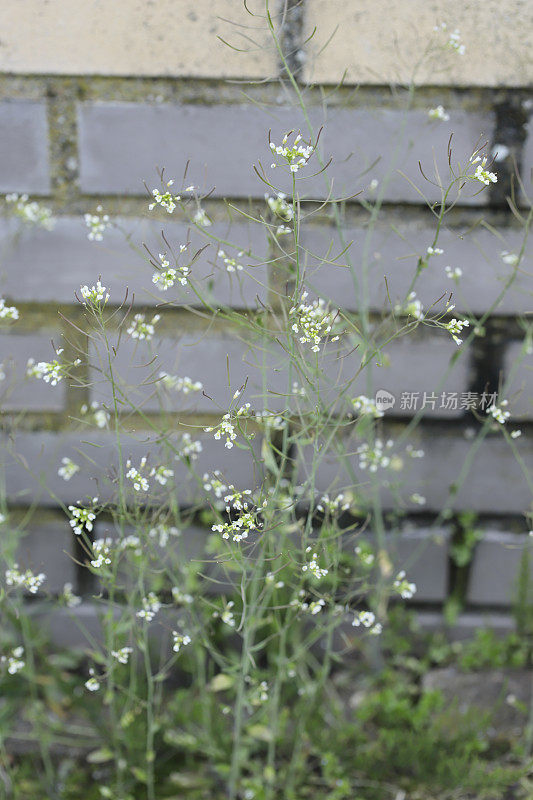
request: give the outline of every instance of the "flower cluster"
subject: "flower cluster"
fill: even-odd
[[[246,403],[236,411],[229,412],[223,415],[221,422],[217,426],[204,428],[205,433],[215,431],[214,436],[215,440],[220,440],[224,435],[226,438],[225,447],[229,449],[233,448],[233,442],[236,438],[235,426],[234,423],[235,418],[240,418],[248,416],[250,412],[250,403]]]
[[[340,493],[334,498],[330,498],[328,494],[324,494],[321,498],[319,503],[317,506],[317,510],[325,513],[326,511],[333,515],[340,509],[341,511],[348,510],[350,506],[349,502],[347,502],[344,494]]]
[[[96,426],[101,429],[107,427],[110,419],[110,414],[102,407],[100,407],[98,402],[92,401],[89,407],[85,404],[81,406],[80,413],[84,416],[88,414],[90,409],[93,421]]]
[[[189,376],[180,377],[174,376],[162,371],[159,375],[159,378],[164,387],[168,389],[173,389],[181,392],[186,395],[193,392],[197,392],[203,390],[203,384],[199,381],[193,381]]]
[[[375,561],[375,556],[371,549],[370,549],[368,545],[364,545],[362,546],[356,546],[354,550],[355,554],[363,565],[363,566],[368,567],[372,567]]]
[[[90,678],[85,682],[85,686],[88,691],[94,692],[99,690],[101,685],[100,682],[96,676],[94,668],[90,668],[89,671]]]
[[[294,217],[294,206],[286,201],[286,194],[279,192],[274,196],[270,196],[266,193],[264,196],[267,203],[272,213],[286,222],[292,221]]]
[[[220,533],[223,539],[231,539],[236,543],[248,538],[249,534],[258,530],[263,527],[262,523],[258,520],[258,512],[250,507],[247,498],[251,497],[251,490],[237,491],[232,484],[226,488],[233,491],[224,497],[225,508],[227,513],[240,512],[236,518],[226,523],[212,524],[212,531]],[[266,507],[267,501],[265,500],[262,505],[262,508]]]
[[[172,587],[171,591],[173,599],[176,604],[187,605],[192,604],[193,600],[193,596],[187,593],[183,593],[177,586]]]
[[[301,599],[306,596],[305,590],[300,590],[297,597],[290,601],[290,606],[295,607],[302,611],[309,613],[312,615],[316,615],[321,612],[326,605],[325,599],[321,598],[314,600],[308,601]]]
[[[42,227],[50,231],[54,226],[55,222],[53,218],[51,209],[40,204],[35,201],[29,201],[27,193],[20,195],[14,193],[6,195],[6,200],[7,203],[13,206],[14,213],[26,223]]]
[[[193,217],[193,222],[197,225],[201,227],[208,227],[212,225],[211,221],[204,210],[199,206]]]
[[[63,457],[61,461],[62,465],[58,470],[58,475],[64,479],[65,481],[69,481],[80,469],[80,467],[68,457]]]
[[[428,246],[426,253],[427,253],[427,256],[431,256],[442,255],[444,252],[444,250],[440,248],[431,246]]]
[[[361,416],[366,415],[370,415],[376,418],[384,417],[384,413],[377,408],[374,400],[370,399],[364,395],[362,395],[352,399],[353,409]]]
[[[161,604],[157,596],[154,592],[149,592],[148,596],[142,599],[142,609],[136,613],[136,616],[148,622],[152,621],[155,616],[161,608]]]
[[[359,468],[365,471],[368,467],[369,472],[375,473],[380,468],[386,468],[390,466],[391,462],[391,457],[387,453],[393,446],[393,442],[391,439],[384,443],[381,439],[376,439],[372,447],[367,443],[362,443],[356,451],[359,457]]]
[[[190,268],[186,266],[177,266],[171,269],[170,263],[164,254],[159,253],[159,257],[161,264],[159,271],[155,272],[152,278],[152,281],[160,291],[165,291],[174,286],[174,284],[177,280],[182,286],[187,285],[189,276],[191,272]],[[186,248],[186,245],[180,245],[180,252]]]
[[[269,695],[269,687],[267,682],[264,680],[253,686],[248,697],[250,704],[254,706],[258,706],[268,701]],[[247,683],[252,683],[252,679],[248,677]]]
[[[133,652],[133,647],[126,646],[116,650],[112,650],[111,654],[119,663],[123,664],[127,664],[129,659],[130,654]]]
[[[73,533],[80,536],[84,531],[91,532],[93,528],[93,522],[96,517],[93,508],[86,508],[79,506],[70,505],[68,508],[72,517],[69,521],[70,526],[73,528]],[[92,501],[93,506],[98,502],[98,498],[94,497]]]
[[[82,601],[80,597],[74,594],[72,588],[72,583],[68,582],[64,584],[62,596],[68,608],[73,608],[81,604]]]
[[[43,583],[46,579],[46,575],[44,573],[34,574],[29,568],[25,572],[21,572],[17,563],[15,563],[11,569],[6,570],[5,574],[6,584],[9,586],[22,586],[28,590],[31,594],[36,594]]]
[[[83,304],[85,305],[89,304],[95,306],[105,305],[108,301],[110,296],[105,287],[101,283],[100,279],[98,279],[97,283],[90,288],[86,285],[80,287],[80,293],[83,299]]]
[[[458,337],[458,334],[462,332],[463,328],[469,327],[469,320],[457,320],[456,318],[452,318],[452,320],[443,326],[451,333],[453,339],[459,347],[462,343],[462,339]],[[450,309],[454,307],[451,305]]]
[[[56,358],[51,362],[46,362],[42,361],[37,363],[31,358],[27,360],[26,372],[27,376],[41,379],[45,382],[55,386],[62,380],[69,366],[60,363]],[[75,367],[81,363],[81,359],[77,358],[73,363]],[[63,349],[61,348],[56,351],[57,356],[63,354]]]
[[[461,43],[460,38],[460,31],[457,29],[450,33],[446,46],[451,49],[459,55],[463,56],[466,52],[464,44]],[[448,28],[447,23],[443,22],[435,26],[433,30],[436,32],[447,31]]]
[[[446,266],[445,268],[445,272],[448,278],[455,280],[461,277],[463,273],[461,269],[457,267],[453,268],[450,266]]]
[[[288,144],[289,138],[293,132],[291,131],[283,137],[282,145],[276,145],[273,141],[268,142],[272,153],[281,156],[289,167],[290,172],[295,173],[306,165],[315,149],[311,142],[305,142],[300,132],[294,138],[292,146]],[[272,162],[271,167],[274,168],[278,165]]]
[[[442,105],[438,105],[438,106],[429,110],[428,113],[429,118],[433,120],[445,121],[449,121],[450,117],[448,113],[445,110]]]
[[[319,579],[324,577],[328,574],[328,570],[320,567],[318,561],[318,557],[317,553],[313,552],[308,562],[302,566],[302,572],[306,573],[307,572],[311,573],[315,578]],[[306,547],[306,553],[311,553],[311,547]]]
[[[424,318],[423,310],[423,306],[420,300],[416,296],[416,292],[412,292],[408,295],[406,303],[403,305],[396,304],[394,309],[395,313],[411,316],[416,319],[420,320]]]
[[[393,584],[393,589],[404,599],[411,599],[414,595],[416,591],[416,585],[407,581],[406,578],[406,574],[403,570],[398,573]]]
[[[102,214],[103,209],[101,205],[98,205],[96,209],[97,214],[93,214],[87,213],[84,215],[85,223],[89,231],[87,235],[87,238],[92,241],[103,241],[103,234],[110,225],[110,217],[106,214]]]
[[[228,601],[224,606],[222,612],[215,611],[212,616],[215,618],[220,618],[222,622],[226,624],[230,627],[235,627],[235,623],[236,624],[233,610],[234,606],[234,601]]]
[[[177,454],[176,459],[187,458],[194,461],[202,451],[202,444],[200,440],[193,440],[190,433],[184,433],[181,438],[178,455]]]
[[[372,635],[378,635],[382,633],[382,625],[376,622],[376,618],[374,613],[369,611],[359,611],[361,612],[356,612],[352,621],[352,626],[357,627],[361,626],[367,629]]]
[[[150,323],[145,322],[145,315],[140,313],[134,315],[133,320],[127,330],[127,333],[134,339],[144,340],[148,341],[151,340],[155,331],[154,325],[161,319],[159,314],[154,315]]]
[[[24,649],[22,646],[18,646],[12,650],[10,656],[1,656],[0,661],[3,664],[7,664],[7,672],[12,676],[24,668],[25,662],[23,659],[24,653]]]
[[[177,204],[182,198],[178,195],[173,195],[169,190],[175,181],[169,180],[166,185],[167,190],[162,193],[157,189],[152,189],[153,202],[148,205],[150,212],[158,205],[167,211],[167,213],[172,214],[175,209]]]
[[[158,540],[158,543],[161,548],[165,548],[171,536],[176,537],[181,535],[181,530],[173,526],[169,526],[164,523],[160,522],[150,529],[148,533],[149,537],[154,540]]]
[[[203,486],[206,491],[212,491],[218,499],[221,499],[229,487],[221,481],[221,473],[218,469],[213,472],[213,477],[210,477],[208,473],[204,473],[202,480],[204,481]]]
[[[126,466],[127,468],[126,477],[132,482],[134,490],[138,492],[141,491],[147,492],[149,489],[149,484],[147,478],[142,474],[147,464],[147,458],[143,456],[141,459],[138,469],[132,466],[131,460],[127,459]]]
[[[180,634],[174,630],[172,631],[173,643],[173,648],[172,648],[174,652],[179,652],[181,648],[190,644],[192,640],[190,636],[186,634]]]
[[[224,250],[220,249],[219,248],[218,255],[223,261],[227,272],[232,273],[238,271],[242,271],[244,267],[234,258],[227,256]],[[240,251],[237,254],[238,259],[244,255],[244,251]]]
[[[162,465],[161,466],[152,468],[149,476],[154,478],[156,482],[163,486],[167,484],[169,478],[174,477],[174,471],[171,469]]]
[[[292,325],[292,330],[296,333],[302,334],[298,337],[301,344],[305,343],[312,342],[314,346],[310,347],[313,352],[319,352],[319,346],[323,338],[327,337],[331,331],[336,314],[328,310],[323,299],[319,298],[310,303],[300,302],[298,306],[293,306],[290,310],[289,315],[296,317],[296,321]],[[304,292],[301,297],[302,302],[306,300],[308,293]],[[336,341],[340,337],[334,336],[331,341]]]
[[[506,251],[501,251],[501,258],[504,263],[511,266],[516,266],[519,262],[519,257],[517,254]]]
[[[478,151],[476,151],[470,159],[471,165],[477,164],[473,179],[478,181],[485,185],[489,185],[491,183],[496,183],[498,179],[496,174],[486,169],[487,161],[487,157],[478,155]]]
[[[19,320],[19,313],[18,309],[14,306],[10,306],[6,305],[4,298],[0,298],[0,319]]]
[[[90,563],[94,568],[98,569],[103,566],[108,566],[112,563],[110,558],[113,541],[110,537],[97,539],[92,543],[93,554],[95,557]]]
[[[502,410],[508,405],[508,401],[504,399],[500,402],[499,406],[493,404],[488,408],[486,409],[486,413],[493,417],[495,420],[501,424],[504,424],[508,420],[510,416],[510,412],[506,410]],[[519,438],[514,436],[513,438]]]

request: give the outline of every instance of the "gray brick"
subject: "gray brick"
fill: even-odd
[[[285,398],[279,395],[288,391],[286,375],[280,367],[281,348],[276,356],[262,340],[246,340],[246,331],[242,335],[244,339],[198,332],[194,334],[186,333],[176,339],[166,338],[149,342],[137,342],[131,339],[122,339],[113,362],[113,373],[122,398],[134,408],[140,406],[146,411],[217,411],[227,408],[235,391],[248,382],[242,401],[251,403],[252,408],[278,410],[286,405]],[[94,400],[110,404],[112,399],[110,381],[102,376],[101,369],[107,374],[103,348],[91,346],[91,362],[95,366],[91,394]],[[203,384],[203,391],[186,394],[171,388],[166,389],[163,383],[158,380],[161,371],[182,377],[186,376]],[[228,386],[228,364],[230,381]]]
[[[21,570],[30,569],[35,573],[45,572],[46,578],[41,590],[45,593],[60,594],[66,582],[70,582],[75,588],[76,574],[76,566],[74,560],[73,536],[69,527],[61,522],[55,523],[33,521],[29,528],[25,530],[18,544],[16,557]]]
[[[441,527],[422,529],[405,527],[395,533],[386,534],[384,547],[396,574],[401,570],[406,571],[406,579],[416,584],[417,590],[412,599],[408,603],[441,602],[447,597],[448,575],[448,556],[450,536],[450,529]],[[362,538],[372,543],[373,547],[377,550],[377,543],[375,535],[362,534]],[[360,543],[357,538],[356,545]]]
[[[522,353],[523,343],[515,343],[506,348],[504,363],[504,382],[509,381],[505,394],[509,402],[509,407],[512,417],[518,419],[533,419],[533,353]],[[517,369],[512,367],[517,361]]]
[[[440,511],[447,504],[450,487],[454,487],[473,443],[462,436],[442,429],[430,427],[416,431],[407,439],[416,448],[421,447],[425,453],[425,458],[411,460],[403,455],[403,445],[398,449],[404,463],[399,472],[381,470],[374,475],[385,508],[398,508],[397,494],[409,510],[418,508],[408,498],[416,491],[426,498],[425,510]],[[450,505],[452,509],[500,513],[516,513],[530,507],[531,495],[526,479],[510,448],[502,436],[494,435],[485,439],[474,453],[470,470],[462,485],[451,498]],[[334,445],[341,448],[340,452],[335,450],[333,445],[320,454],[314,484],[317,492],[336,491],[352,486],[356,498],[369,498],[372,475],[358,468],[359,457],[354,454],[361,440],[346,439]],[[299,480],[303,482],[312,472],[312,449],[305,447],[298,452],[297,463]],[[533,471],[533,442],[524,436],[520,441],[519,447],[525,470]],[[384,440],[399,433],[386,429],[381,436]]]
[[[495,531],[487,531],[476,546],[470,571],[467,601],[473,605],[485,605],[509,607],[517,600],[519,571],[522,558],[525,550],[529,550],[530,562],[529,566],[530,582],[533,577],[533,562],[531,558],[531,541],[525,535],[508,534]]]
[[[50,339],[53,339],[55,346],[60,347],[61,339],[57,331],[51,331],[38,334],[0,335],[0,358],[6,378],[0,385],[0,407],[1,411],[26,410],[58,411],[64,407],[65,393],[65,382],[63,381],[53,387],[42,380],[26,377],[26,366],[29,358],[34,358],[36,362],[53,360],[55,356]]]
[[[46,432],[18,433],[11,439],[0,440],[1,460],[5,470],[6,495],[9,501],[22,504],[38,501],[41,505],[54,506],[59,501],[66,504],[73,504],[96,495],[103,501],[116,500],[118,492],[116,472],[119,460],[114,434],[89,428],[71,433],[50,433]],[[201,429],[190,427],[191,438],[202,441],[203,449],[194,463],[195,474],[200,476],[216,468],[221,469],[229,482],[249,488],[262,482],[262,464],[253,460],[249,452],[236,447],[230,450],[226,449],[222,441],[215,441],[212,434],[204,434]],[[205,495],[200,479],[195,480],[183,464],[175,460],[172,453],[166,452],[154,433],[138,431],[135,436],[123,434],[121,441],[124,462],[129,457],[136,466],[142,457],[148,455],[150,465],[166,464],[174,469],[175,499],[183,505],[202,501]],[[57,470],[64,456],[69,457],[80,466],[80,471],[67,482],[57,475]],[[259,436],[254,439],[255,459],[259,459],[261,444]],[[139,495],[130,490],[129,497],[139,499]],[[174,441],[179,445],[180,435],[174,435]],[[173,485],[169,482],[169,492]]]
[[[365,247],[368,251],[368,305],[377,311],[390,311],[390,300],[394,304],[404,298],[416,271],[418,257],[424,255],[434,236],[436,226],[420,221],[405,222],[396,216],[384,213],[369,239],[365,227],[347,227],[340,236],[335,228],[312,226],[302,228],[302,243],[310,252],[307,258],[306,283],[310,290],[346,309],[358,310],[364,302],[362,261]],[[500,228],[497,233],[503,240],[481,227],[470,232],[466,229],[443,229],[438,245],[445,253],[432,259],[416,281],[415,292],[427,310],[440,298],[453,293],[453,302],[460,311],[482,314],[495,303],[514,269],[503,263],[500,254],[503,250],[519,253],[524,235],[520,230]],[[530,276],[520,271],[494,311],[499,314],[517,314],[530,311],[533,294]],[[463,270],[458,285],[446,276],[445,269],[449,265]],[[334,263],[321,263],[321,258],[331,261],[351,242],[350,250]],[[533,244],[528,241],[523,266],[533,257]],[[436,308],[445,307],[443,300]]]
[[[415,411],[421,408],[426,400],[424,416],[439,417],[457,417],[464,413],[459,407],[447,409],[442,393],[457,392],[459,398],[461,392],[466,391],[468,385],[469,353],[465,351],[452,366],[451,359],[458,356],[457,347],[445,331],[437,334],[425,332],[421,335],[410,335],[397,338],[386,345],[370,359],[370,352],[363,352],[361,347],[354,351],[356,341],[347,340],[340,356],[335,351],[325,350],[319,357],[324,375],[321,398],[329,403],[345,386],[348,399],[363,394],[374,398],[378,390],[386,390],[397,398],[394,406],[385,411],[386,415],[413,416],[415,412],[407,405],[402,409],[402,393],[418,393]],[[368,362],[359,375],[362,360]]]
[[[247,106],[152,105],[101,102],[81,104],[79,108],[81,179],[82,190],[91,193],[122,193],[143,194],[141,179],[153,183],[156,165],[165,166],[168,174],[182,175],[187,159],[191,160],[187,179],[207,190],[214,188],[217,196],[262,196],[265,188],[252,169],[252,165],[262,162],[268,178],[285,190],[292,184],[281,170],[270,170],[272,155],[268,147],[268,131],[272,130],[272,140],[278,144],[286,131],[300,127],[306,131],[301,115],[283,107],[265,110]],[[382,181],[390,170],[393,174],[385,189],[385,199],[419,202],[421,197],[396,170],[401,169],[433,200],[440,199],[440,193],[422,179],[417,165],[420,159],[431,177],[435,155],[442,174],[446,174],[447,148],[451,127],[446,122],[436,128],[422,111],[339,109],[329,108],[320,145],[327,159],[333,158],[329,172],[337,197],[352,194],[366,187],[372,178]],[[490,116],[458,111],[454,115],[454,157],[465,162],[482,133],[490,139],[493,122]],[[317,198],[328,194],[323,174],[301,183],[301,192]],[[323,110],[312,109],[311,116],[317,131],[324,122]],[[486,203],[486,194],[480,194],[472,203]],[[472,197],[473,190],[466,186],[463,197]],[[318,171],[310,166],[307,173]]]
[[[47,193],[49,189],[48,132],[45,103],[25,100],[8,100],[0,103],[0,192],[18,192]]]
[[[0,219],[0,247],[5,253],[0,269],[0,290],[12,300],[65,303],[75,302],[74,293],[83,284],[92,284],[101,273],[103,284],[111,288],[112,302],[119,303],[124,299],[125,288],[134,293],[137,302],[152,305],[167,301],[178,305],[201,304],[189,286],[160,293],[152,283],[153,270],[142,247],[142,241],[156,254],[168,249],[161,239],[161,223],[150,219],[120,218],[116,220],[118,227],[108,229],[102,242],[89,242],[84,221],[81,217],[57,218],[55,228],[50,232],[39,229],[25,230],[22,237],[16,238],[17,225],[12,221]],[[201,294],[213,298],[215,302],[239,307],[254,304],[256,295],[266,299],[266,266],[254,266],[258,261],[245,258],[243,272],[231,275],[214,263],[217,247],[212,243],[192,266],[192,275]],[[267,242],[261,227],[238,223],[230,224],[215,223],[208,231],[232,242],[240,249],[250,248],[259,261],[266,257]],[[187,241],[188,225],[171,220],[163,226],[168,241],[175,246]],[[192,254],[208,242],[192,229],[190,236]],[[127,244],[127,235],[137,250]],[[21,281],[21,275],[29,276]]]

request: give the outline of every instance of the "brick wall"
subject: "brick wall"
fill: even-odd
[[[138,306],[149,310],[157,304],[147,263],[124,239],[156,247],[161,223],[148,216],[145,185],[157,186],[156,167],[165,167],[168,176],[180,176],[189,160],[188,181],[213,192],[203,205],[213,222],[210,232],[251,250],[249,274],[233,279],[223,271],[213,271],[213,247],[201,253],[194,274],[219,305],[244,309],[269,300],[285,279],[268,263],[274,252],[259,228],[227,213],[224,197],[261,213],[264,189],[251,165],[270,162],[267,138],[304,125],[302,115],[288,104],[282,68],[262,20],[229,0],[187,2],[124,0],[85,3],[73,15],[67,0],[6,2],[0,44],[0,193],[25,192],[52,207],[57,222],[51,231],[21,225],[7,213],[0,221],[0,294],[20,309],[20,322],[0,332],[0,356],[5,370],[2,439],[6,499],[16,520],[34,505],[42,509],[39,524],[32,520],[20,544],[21,559],[49,574],[49,589],[59,592],[66,579],[90,598],[91,588],[72,559],[75,545],[60,506],[93,491],[94,477],[105,476],[115,456],[109,432],[91,430],[92,445],[80,472],[67,484],[56,475],[61,456],[79,455],[86,432],[79,410],[81,403],[109,402],[108,389],[90,373],[84,390],[25,380],[25,361],[50,358],[50,339],[73,355],[78,345],[97,363],[98,354],[84,338],[76,342],[58,310],[75,322],[81,317],[73,291],[100,275],[117,298],[127,285]],[[456,636],[486,616],[497,627],[507,628],[522,550],[528,545],[524,513],[531,509],[533,462],[533,360],[523,341],[532,297],[531,244],[522,268],[507,292],[500,296],[513,268],[501,262],[500,251],[518,251],[523,233],[507,203],[514,163],[530,192],[533,150],[531,42],[524,35],[531,12],[525,0],[462,3],[450,21],[450,4],[440,0],[409,3],[305,0],[291,3],[278,28],[285,54],[305,90],[313,125],[325,125],[321,145],[338,196],[355,194],[376,178],[383,192],[383,206],[367,257],[369,266],[368,305],[376,316],[408,285],[416,258],[429,245],[434,228],[429,210],[413,185],[422,186],[430,203],[441,198],[438,189],[422,181],[419,166],[446,168],[447,145],[452,132],[454,153],[464,161],[480,137],[497,150],[499,182],[482,194],[466,191],[447,218],[441,241],[446,260],[424,271],[416,290],[425,307],[453,287],[457,310],[484,317],[485,336],[459,354],[452,342],[430,331],[391,343],[373,374],[374,387],[393,392],[478,392],[506,384],[513,419],[520,422],[519,461],[502,436],[489,434],[472,453],[478,423],[468,409],[429,408],[412,436],[427,456],[413,465],[404,488],[407,519],[394,554],[420,588],[415,600],[423,622],[438,625],[443,601],[461,590],[466,609],[455,630]],[[226,396],[226,356],[230,357],[234,385],[248,377],[256,405],[276,409],[276,395],[265,396],[261,383],[261,350],[222,324],[206,331],[194,311],[195,297],[183,294],[183,308],[162,309],[161,341],[156,348],[165,369],[178,369],[209,386],[210,397],[184,403],[177,395],[161,400],[151,384],[140,385],[150,373],[148,351],[121,348],[116,367],[125,384],[137,380],[133,400],[148,415],[178,414],[193,426],[214,419]],[[310,254],[305,269],[309,288],[351,313],[361,308],[355,274],[340,263],[323,263],[311,254],[338,253],[352,240],[356,275],[368,232],[367,214],[357,198],[347,201],[342,232],[323,214],[304,224],[300,235]],[[445,19],[461,30],[467,54],[450,53],[415,72],[416,93],[408,108],[405,88],[434,25]],[[483,532],[469,567],[457,568],[450,550],[464,535],[461,512],[474,511]],[[89,242],[83,217],[101,201],[114,222],[102,242]],[[357,466],[326,458],[317,477],[320,491]],[[414,413],[397,405],[386,416],[386,429],[401,437]],[[240,450],[229,452],[233,481],[247,483],[250,467]],[[171,241],[184,241],[189,225],[177,217],[164,225]],[[306,182],[307,197],[320,201],[328,193],[322,175]],[[214,466],[213,441],[206,436],[198,471]],[[457,288],[444,276],[444,263],[463,269]],[[195,486],[182,482],[178,502],[194,503]],[[450,120],[430,121],[427,110],[442,103]],[[134,438],[124,446],[133,457],[144,453],[147,445]],[[294,469],[304,476],[307,460],[304,448],[294,457]],[[268,354],[273,390],[277,389],[275,356]],[[458,491],[454,484],[466,463],[469,477]],[[427,498],[422,509],[408,498],[419,491]],[[57,639],[65,640],[65,625],[52,622]],[[527,200],[518,189],[517,202],[527,214]],[[204,241],[192,230],[191,247]],[[89,600],[78,613],[91,617]],[[349,374],[357,358],[343,364]],[[335,30],[332,45],[320,50]],[[369,393],[364,382],[353,390]],[[248,7],[261,13],[259,0]],[[384,490],[385,508],[393,502]]]

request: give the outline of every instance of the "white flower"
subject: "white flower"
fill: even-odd
[[[433,248],[432,246],[428,246],[427,250],[427,254],[428,256],[441,255],[444,253],[443,249],[437,247]]]
[[[181,285],[186,285],[191,271],[188,266],[177,266],[171,269],[170,264],[165,255],[160,253],[159,258],[161,263],[160,270],[154,273],[152,281],[161,291],[165,291],[174,286],[174,284],[177,280]],[[184,246],[180,246],[180,252]]]
[[[72,608],[80,605],[82,601],[80,597],[74,594],[72,590],[72,583],[68,582],[64,584],[63,591],[63,597],[67,606]]]
[[[167,484],[169,478],[174,476],[174,471],[171,469],[164,466],[160,466],[156,468],[152,468],[150,473],[150,477],[154,477],[159,484],[163,486]]]
[[[99,690],[101,685],[98,679],[96,678],[94,669],[90,667],[89,672],[91,677],[85,682],[85,686],[89,691],[94,692]]]
[[[346,502],[344,494],[340,493],[334,498],[330,498],[328,494],[324,494],[321,498],[319,503],[316,509],[324,513],[326,510],[332,515],[340,509],[343,511],[350,508],[349,502]]]
[[[202,451],[202,444],[200,440],[193,440],[189,433],[184,433],[181,438],[178,455],[177,454],[176,459],[187,458],[194,461]]]
[[[411,316],[419,320],[424,318],[422,302],[416,297],[416,292],[411,292],[408,296],[407,301],[405,305],[396,304],[394,309],[395,313]]]
[[[6,200],[7,203],[13,206],[14,213],[25,223],[35,225],[50,230],[54,227],[55,222],[53,218],[51,209],[40,204],[35,201],[29,202],[27,193],[20,195],[13,193],[6,195]]]
[[[39,589],[46,579],[46,575],[44,573],[34,574],[29,568],[24,572],[20,572],[18,564],[16,562],[12,568],[5,571],[5,578],[7,586],[24,587],[32,594],[36,594]]]
[[[69,481],[80,469],[80,467],[68,457],[63,457],[61,461],[62,465],[58,470],[58,475],[64,479],[65,481]]]
[[[233,420],[236,418],[248,416],[250,412],[250,403],[246,403],[236,411],[229,412],[223,415],[221,422],[215,427],[210,427],[204,428],[204,432],[210,432],[215,431],[214,436],[215,440],[220,440],[224,435],[226,439],[225,447],[230,450],[233,446],[233,442],[236,438],[235,426]]]
[[[208,227],[212,225],[211,221],[208,217],[205,211],[200,207],[199,207],[193,217],[193,222],[197,225],[201,227]]]
[[[136,613],[136,616],[148,622],[152,621],[155,616],[161,608],[161,604],[154,592],[150,592],[147,597],[142,598],[142,609]]]
[[[92,545],[93,553],[95,557],[90,563],[94,568],[98,569],[103,566],[108,566],[112,563],[110,558],[113,541],[110,537],[104,538],[106,539],[101,538],[94,541]]]
[[[430,119],[442,121],[449,121],[450,117],[448,113],[445,110],[442,105],[438,105],[437,107],[433,108],[428,111],[428,115]]]
[[[147,478],[142,473],[145,468],[147,463],[147,458],[143,456],[140,462],[139,469],[133,467],[130,460],[125,463],[128,470],[126,473],[126,477],[132,482],[134,490],[138,492],[142,491],[147,492],[149,489],[149,484]]]
[[[516,266],[519,262],[519,257],[517,254],[506,251],[501,251],[501,258],[504,263],[512,266]]]
[[[518,429],[511,431],[510,435],[512,439],[516,439],[520,437],[522,435],[522,431]]]
[[[357,627],[362,626],[368,629],[370,634],[379,635],[382,631],[382,625],[376,622],[376,618],[374,613],[369,611],[359,611],[361,612],[356,612],[352,621],[352,626]]]
[[[445,268],[445,272],[448,278],[453,279],[457,279],[463,275],[461,274],[463,274],[461,269],[457,267],[453,268],[450,266],[446,266]]]
[[[87,235],[87,238],[92,241],[103,241],[103,234],[110,225],[110,220],[107,214],[102,215],[101,213],[103,210],[101,205],[98,205],[96,210],[98,213],[94,214],[87,213],[84,215],[85,223],[89,231]]]
[[[154,315],[150,323],[145,323],[145,314],[135,314],[132,322],[126,332],[134,339],[144,340],[148,341],[151,340],[155,331],[154,325],[161,319],[159,314]]]
[[[178,633],[178,632],[174,630],[172,631],[173,643],[173,648],[172,648],[174,652],[179,652],[181,648],[190,644],[192,640],[190,636],[186,634],[184,635]]]
[[[294,217],[294,206],[286,201],[286,194],[279,192],[274,196],[264,195],[266,201],[271,211],[277,216],[286,222],[291,221]],[[286,228],[286,232],[291,232],[291,228]]]
[[[313,552],[310,559],[307,563],[302,566],[302,572],[310,572],[315,578],[319,579],[324,577],[328,574],[328,570],[320,567],[318,563],[318,557],[317,553]],[[311,546],[305,549],[307,553],[311,552]]]
[[[330,312],[326,307],[325,301],[319,298],[308,304],[304,303],[309,293],[304,292],[301,297],[302,302],[290,309],[289,316],[295,317],[295,321],[291,327],[295,333],[300,334],[299,339],[300,343],[313,343],[311,349],[314,352],[319,352],[319,346],[322,340],[328,336],[332,329],[336,313]],[[339,336],[334,336],[330,341],[337,341]]]
[[[218,255],[223,261],[226,267],[226,271],[228,272],[243,271],[243,265],[234,258],[227,256],[225,252],[219,248]],[[241,250],[237,255],[238,258],[242,256],[245,253]]]
[[[203,390],[203,384],[199,381],[193,381],[189,376],[180,377],[171,375],[163,371],[159,373],[159,378],[164,387],[168,389],[173,389],[181,392],[186,395],[193,392],[197,392]]]
[[[369,567],[373,565],[375,561],[375,557],[373,553],[365,547],[356,546],[354,550],[355,554],[357,555],[361,562],[365,567]]]
[[[128,664],[129,655],[134,651],[131,647],[126,646],[116,650],[111,651],[111,655],[121,664]]]
[[[458,346],[461,345],[463,340],[458,337],[457,334],[461,333],[462,329],[469,326],[469,321],[465,320],[459,320],[453,317],[452,320],[443,326],[451,333],[453,339]]]
[[[494,404],[486,409],[486,413],[492,416],[495,420],[501,424],[505,424],[505,422],[509,419],[510,415],[510,411],[503,410],[508,404],[508,400],[501,400],[499,406]],[[516,436],[512,437],[516,439]]]
[[[169,180],[166,185],[167,191],[161,192],[157,189],[152,189],[153,202],[149,204],[148,209],[151,211],[158,205],[167,211],[167,213],[172,214],[175,209],[177,204],[182,198],[178,195],[173,195],[169,190],[175,181]]]
[[[404,599],[411,599],[414,595],[416,591],[416,585],[407,581],[405,571],[401,570],[398,574],[393,584],[393,589]]]
[[[53,386],[58,384],[62,380],[67,369],[67,365],[63,365],[56,359],[51,362],[41,362],[35,363],[34,359],[30,358],[27,363],[26,372],[27,376],[43,380]],[[76,359],[73,363],[75,367],[81,363],[81,359]],[[64,349],[57,349],[56,355],[61,355]]]
[[[181,535],[181,530],[173,526],[166,525],[165,523],[159,522],[154,527],[149,530],[149,537],[152,539],[157,539],[160,547],[162,548],[166,547],[170,537],[177,537]]]
[[[482,159],[481,156],[477,155],[478,151],[476,151],[470,159],[470,163],[478,165],[473,176],[473,179],[477,180],[486,185],[497,182],[497,175],[485,169],[487,162],[487,158],[485,155]]]
[[[7,306],[4,298],[0,298],[0,319],[19,320],[19,313],[18,309],[14,306]]]
[[[71,514],[71,518],[68,522],[73,529],[73,533],[80,536],[84,531],[91,532],[93,528],[93,522],[97,516],[92,508],[86,508],[79,506],[69,505],[68,508]],[[98,498],[94,497],[92,501],[93,505],[98,502]]]
[[[172,587],[171,593],[175,603],[180,604],[189,605],[193,603],[193,596],[187,593],[183,593],[178,587]]]
[[[418,493],[413,493],[410,497],[411,502],[415,503],[414,504],[422,506],[426,504],[426,498]]]
[[[384,417],[384,412],[377,409],[375,402],[364,395],[362,395],[352,399],[352,403],[355,411],[359,412],[359,416],[370,415],[376,418]]]
[[[84,305],[91,304],[95,306],[105,305],[108,301],[110,296],[105,287],[101,283],[100,279],[98,279],[97,283],[90,288],[86,285],[80,287],[80,293],[84,300]]]
[[[24,652],[23,646],[19,646],[14,648],[9,656],[2,656],[0,660],[3,664],[7,664],[7,672],[12,676],[23,669],[25,665],[25,661],[23,660]]]
[[[90,404],[90,409],[94,424],[99,428],[106,428],[110,419],[110,415],[103,407],[99,407],[98,402],[94,401]],[[84,415],[88,414],[89,408],[85,404],[81,406],[80,413]]]
[[[377,472],[378,468],[388,468],[391,464],[391,459],[387,452],[391,450],[394,444],[392,440],[387,440],[386,444],[380,439],[376,439],[372,447],[366,442],[361,444],[358,448],[356,452],[359,456],[359,467],[363,470],[369,469],[369,471],[373,473]]]
[[[280,156],[282,161],[288,168],[291,173],[295,173],[305,166],[309,160],[315,149],[311,142],[305,142],[299,132],[295,137],[292,146],[288,145],[288,139],[292,132],[288,132],[283,138],[281,145],[277,145],[273,142],[268,143],[273,155]],[[279,165],[274,163],[270,166],[274,168]]]

